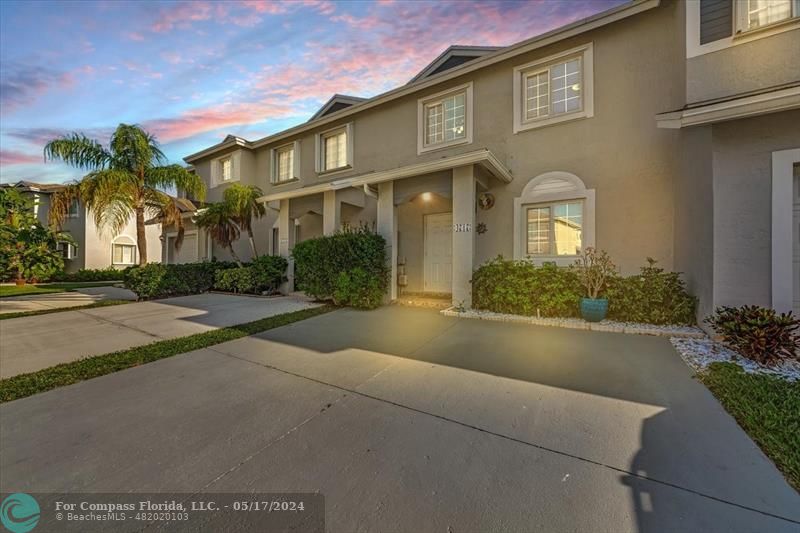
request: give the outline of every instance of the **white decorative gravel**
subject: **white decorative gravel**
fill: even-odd
[[[705,334],[699,328],[692,326],[666,325],[659,325],[640,323],[619,322],[608,320],[597,322],[590,322],[577,318],[548,318],[499,313],[472,309],[459,311],[452,307],[440,312],[447,316],[505,322],[519,323],[577,329],[647,335],[692,338],[704,338]]]
[[[800,361],[786,361],[773,367],[764,366],[741,356],[736,352],[707,337],[701,338],[674,338],[670,339],[675,348],[687,364],[696,371],[701,371],[707,368],[712,362],[732,362],[742,367],[745,372],[775,375],[791,381],[800,380]]]

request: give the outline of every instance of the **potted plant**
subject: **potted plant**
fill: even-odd
[[[608,300],[601,296],[606,288],[609,278],[615,274],[615,266],[606,251],[599,251],[592,247],[587,247],[575,263],[573,267],[586,291],[586,297],[581,299],[581,314],[584,320],[591,322],[599,322],[605,318],[608,310]]]

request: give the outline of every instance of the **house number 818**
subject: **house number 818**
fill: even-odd
[[[454,232],[471,232],[472,230],[472,224],[470,223],[455,223],[457,224],[453,224]]]

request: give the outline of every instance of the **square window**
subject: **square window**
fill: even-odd
[[[527,255],[564,256],[571,256],[580,254],[582,250],[583,212],[583,203],[579,201],[571,201],[528,207],[526,211]]]
[[[418,153],[451,145],[471,142],[471,84],[466,85],[440,94],[434,95],[418,101],[418,116],[419,122]]]
[[[112,252],[112,264],[134,264],[135,258],[135,245],[125,244],[114,244]]]

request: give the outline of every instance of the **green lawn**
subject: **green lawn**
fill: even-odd
[[[699,374],[699,378],[713,393],[724,407],[775,464],[794,488],[800,491],[800,381],[791,382],[772,376],[745,373],[739,366],[731,363],[713,363],[708,370]]]
[[[110,299],[106,300],[101,300],[90,304],[78,306],[31,311],[21,312],[0,313],[0,320],[33,316],[70,311],[80,310],[111,306],[132,303],[134,302],[130,300],[117,300]]]
[[[0,403],[15,400],[60,387],[147,363],[258,333],[329,312],[335,308],[329,306],[322,306],[278,315],[239,325],[222,328],[188,336],[156,342],[142,346],[62,364],[35,372],[23,374],[0,380]]]
[[[7,285],[0,285],[0,298],[5,297],[66,292],[81,288],[88,287],[109,286],[114,284],[115,282],[104,281],[106,282],[72,282],[45,284],[27,284],[23,286]]]

